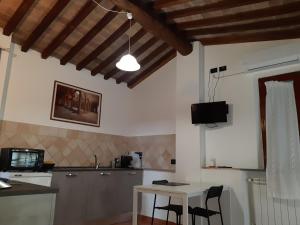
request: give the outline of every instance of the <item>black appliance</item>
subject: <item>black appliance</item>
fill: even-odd
[[[22,170],[39,171],[43,167],[44,157],[44,150],[37,149],[17,148],[2,148],[0,154],[0,168],[2,171],[17,170]]]
[[[192,124],[205,124],[223,122],[227,122],[228,106],[225,101],[221,101],[219,102],[214,102],[204,103],[192,104],[191,107]]]
[[[121,157],[121,161],[120,159],[121,163],[120,161],[121,167],[122,168],[129,168],[130,164],[131,166],[132,156],[124,155],[122,156]]]

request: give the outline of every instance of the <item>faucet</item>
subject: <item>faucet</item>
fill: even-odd
[[[96,169],[98,169],[100,165],[100,163],[98,163],[98,159],[96,154],[94,154],[95,162],[94,160],[94,165]]]

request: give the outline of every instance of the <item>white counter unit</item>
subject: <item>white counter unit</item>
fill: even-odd
[[[52,173],[46,172],[0,172],[0,177],[6,178],[12,180],[28,183],[36,184],[39,185],[46,186],[50,187],[51,183],[52,175]]]

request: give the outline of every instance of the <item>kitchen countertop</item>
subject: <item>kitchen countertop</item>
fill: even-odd
[[[94,167],[54,167],[53,170],[53,172],[68,171],[125,171],[140,170],[144,170],[142,169],[126,168],[117,168],[105,167],[101,167],[97,169]]]
[[[105,167],[101,167],[97,169],[94,167],[54,167],[52,171],[55,172],[59,172],[80,171],[133,171],[131,170],[140,171],[142,170],[153,171],[169,172],[173,173],[176,171],[174,170],[162,169],[144,168],[137,168],[139,169],[131,168],[117,168]]]
[[[43,186],[27,183],[15,181],[9,181],[8,183],[12,185],[12,187],[7,189],[0,189],[0,197],[12,196],[25,195],[45,194],[53,193],[57,193],[59,189]]]

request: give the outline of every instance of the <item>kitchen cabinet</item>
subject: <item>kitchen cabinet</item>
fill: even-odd
[[[119,213],[123,213],[130,212],[132,211],[133,201],[133,185],[131,184],[139,185],[137,184],[142,184],[143,176],[142,172],[136,171],[123,171],[125,172],[120,172],[116,174],[117,180],[119,180],[118,184],[120,187],[119,191],[116,194],[118,201],[118,206]],[[140,181],[139,183],[136,181]],[[126,179],[123,178],[127,177],[126,178]]]
[[[116,198],[116,194],[120,188],[117,187],[118,183],[116,175],[116,172],[107,171],[103,172],[96,172],[98,171],[89,173],[90,186],[89,191],[87,197],[88,201],[87,210],[87,219],[90,220],[101,218],[109,217],[113,215],[118,213],[118,199]]]
[[[80,224],[80,222],[85,220],[86,214],[87,197],[88,187],[87,172],[54,172],[53,174],[51,186],[59,189],[57,196],[55,209],[54,224],[57,225]]]
[[[60,189],[57,196],[56,203],[54,225],[71,225],[81,224],[87,221],[94,221],[100,219],[105,219],[118,216],[132,211],[132,206],[133,186],[142,184],[142,178],[143,172],[140,170],[107,170],[103,171],[97,170],[92,171],[76,171],[72,172],[60,171],[53,172],[52,186]]]

